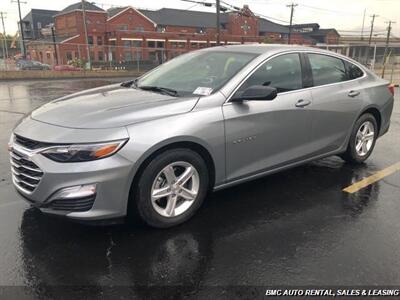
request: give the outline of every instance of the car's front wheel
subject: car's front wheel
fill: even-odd
[[[136,209],[137,214],[146,223],[151,226],[159,228],[165,228],[177,225],[184,222],[193,216],[201,205],[207,193],[209,182],[208,170],[204,160],[199,154],[189,149],[172,149],[162,153],[153,158],[143,171],[134,189],[134,199],[130,199],[136,204],[131,209]]]
[[[342,158],[348,162],[353,163],[361,163],[365,161],[371,154],[374,148],[375,144],[378,134],[378,128],[377,123],[375,118],[372,114],[366,113],[361,116],[356,122],[353,129],[346,152],[341,155]]]

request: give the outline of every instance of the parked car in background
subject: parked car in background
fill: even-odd
[[[331,155],[339,155],[349,163],[362,163],[371,155],[377,138],[388,132],[394,100],[393,90],[388,83],[358,63],[342,55],[312,48],[280,45],[236,45],[207,48],[185,54],[173,59],[135,80],[80,92],[57,99],[35,110],[18,124],[11,135],[9,145],[13,182],[18,192],[41,211],[83,221],[109,220],[134,214],[153,227],[170,227],[190,219],[200,207],[209,190],[218,190]]]
[[[51,66],[47,64],[42,63],[38,61],[30,60],[25,60],[21,59],[16,62],[16,68],[19,70],[51,70]]]
[[[77,67],[76,67],[72,65],[56,65],[54,68],[55,71],[81,71],[84,69]]]

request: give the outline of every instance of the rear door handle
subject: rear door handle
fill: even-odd
[[[295,105],[297,107],[303,107],[307,106],[311,104],[311,101],[302,99],[300,99],[300,101],[299,99]]]
[[[349,97],[355,97],[359,95],[361,93],[358,91],[350,91],[348,94]]]

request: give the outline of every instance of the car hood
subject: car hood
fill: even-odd
[[[126,125],[162,117],[189,112],[197,104],[198,97],[175,97],[143,90],[132,88],[122,87],[119,83],[72,94],[55,100],[46,104],[35,110],[31,114],[31,118],[39,121],[59,126],[74,128],[106,128],[126,126]]]

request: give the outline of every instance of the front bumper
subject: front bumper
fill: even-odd
[[[29,168],[36,169],[29,172],[24,168],[19,169],[21,173],[36,178],[36,180],[18,175],[18,170],[14,165],[13,179],[14,185],[20,194],[30,203],[45,213],[63,216],[82,221],[94,221],[118,218],[126,216],[130,188],[134,172],[134,163],[119,152],[109,157],[94,161],[74,163],[61,163],[53,161],[40,154],[20,146],[14,142],[10,150],[15,151],[26,160],[22,164]],[[126,128],[100,129],[87,130],[83,129],[65,128],[36,121],[27,116],[15,129],[14,133],[32,140],[50,143],[77,143],[100,142],[106,140],[115,140],[129,138]],[[56,209],[48,203],[54,200],[54,195],[59,191],[65,188],[90,184],[96,184],[95,202],[91,206],[90,199],[79,199],[83,202],[75,204],[80,208],[90,208],[84,211],[70,210],[72,206],[62,203],[66,209],[60,209],[60,204]],[[18,178],[33,186],[26,185],[16,182]],[[11,163],[21,164],[10,156]]]
[[[43,174],[40,180],[32,191],[23,188],[17,181],[18,180],[14,174],[12,176],[14,185],[23,198],[33,205],[37,207],[44,213],[59,215],[84,221],[110,219],[122,217],[126,215],[129,193],[131,182],[132,163],[117,153],[110,157],[100,160],[88,162],[72,163],[58,163],[46,158],[40,154],[36,154],[26,159],[30,160],[39,167]],[[96,191],[93,197],[94,203],[88,207],[88,210],[78,211],[64,203],[63,204],[65,208],[56,205],[57,199],[53,197],[56,193],[66,188],[83,185],[96,185]],[[75,200],[90,204],[90,197]],[[78,203],[78,208],[86,207]],[[74,202],[72,198],[68,203]]]

